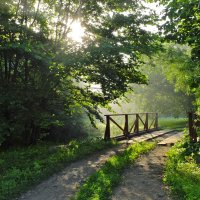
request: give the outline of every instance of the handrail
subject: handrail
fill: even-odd
[[[138,134],[155,130],[159,129],[158,128],[158,113],[155,113],[151,112],[149,113],[138,113],[120,114],[108,114],[104,115],[106,118],[106,126],[104,138],[105,140],[109,140],[111,137],[110,123],[112,122],[114,124],[122,131],[122,135],[118,137],[122,137],[129,138],[136,134]],[[110,117],[115,117],[117,116],[124,116],[125,118],[124,128],[120,125],[112,118]],[[132,126],[131,124],[131,128],[129,128],[129,116],[132,116],[135,115],[135,121],[134,119]],[[155,115],[150,124],[149,115]],[[142,123],[143,128],[141,131],[140,128],[140,123]],[[145,114],[145,119],[142,119],[142,115],[143,117]],[[150,127],[154,126],[153,127],[153,128]],[[133,132],[130,131],[134,130],[133,131]]]
[[[130,113],[128,114],[122,113],[118,114],[106,114],[103,116],[119,116],[130,115],[143,114],[147,114],[145,113]],[[154,112],[148,112],[148,114],[157,114]]]

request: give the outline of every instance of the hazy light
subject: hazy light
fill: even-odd
[[[146,9],[146,14],[150,14],[150,11],[154,11],[159,17],[160,19],[158,23],[159,26],[163,25],[166,22],[162,20],[163,12],[164,12],[165,6],[159,5],[159,3],[147,3],[143,2],[143,5],[147,8],[149,9]],[[157,33],[159,31],[157,26],[155,25],[144,25],[146,26],[141,26],[141,28],[147,31],[149,31],[153,33]]]
[[[69,33],[69,37],[73,40],[80,43],[82,42],[82,38],[85,34],[85,30],[81,25],[80,21],[76,21],[72,23],[71,28],[71,32]]]

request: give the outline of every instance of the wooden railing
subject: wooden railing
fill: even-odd
[[[104,138],[105,140],[109,140],[111,138],[121,139],[126,138],[130,138],[135,135],[138,134],[140,134],[158,129],[158,114],[156,113],[135,113],[131,114],[117,114],[105,115],[106,119],[106,126]],[[121,135],[114,137],[111,136],[111,123],[113,123],[120,131],[121,129]],[[123,127],[112,118],[118,117],[124,118],[124,127]],[[133,119],[130,118],[132,117]],[[151,121],[150,119],[151,116]]]

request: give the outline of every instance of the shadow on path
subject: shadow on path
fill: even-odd
[[[170,147],[166,146],[159,146],[149,153],[149,154],[141,156],[136,162],[136,163],[126,170],[125,170],[123,178],[123,182],[114,190],[112,200],[123,200],[121,199],[128,200],[168,200],[170,199],[164,186],[162,182],[163,166],[165,162],[166,156],[166,154]]]

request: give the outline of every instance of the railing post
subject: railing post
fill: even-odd
[[[188,121],[189,131],[190,141],[193,142],[197,142],[197,135],[196,130],[194,124],[194,116],[192,112],[189,112],[188,115]]]
[[[126,113],[125,118],[125,123],[124,130],[124,134],[127,138],[129,136],[128,123],[128,115]]]
[[[155,120],[154,128],[157,129],[158,129],[158,113],[156,113]]]
[[[144,131],[148,131],[149,127],[148,129],[148,113],[146,113],[146,117],[144,129],[146,130]]]
[[[110,117],[108,114],[106,117],[106,126],[104,138],[105,140],[109,140],[110,138]]]
[[[140,115],[136,114],[136,118],[135,123],[134,133],[138,133],[139,131],[139,116]]]

